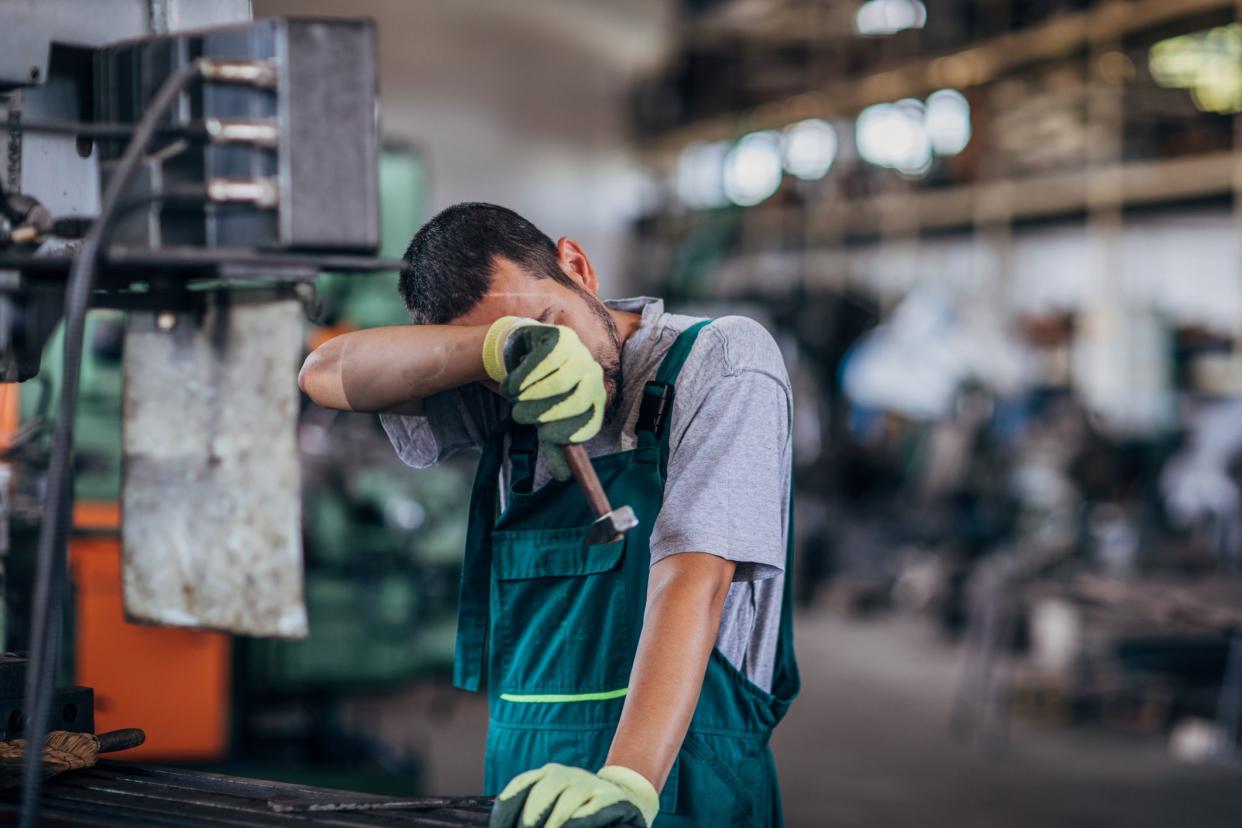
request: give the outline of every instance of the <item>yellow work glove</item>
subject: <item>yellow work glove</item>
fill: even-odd
[[[645,777],[633,770],[620,766],[606,766],[596,773],[551,762],[541,768],[520,774],[507,785],[495,802],[488,828],[603,828],[607,826],[631,826],[635,828],[649,828],[659,810],[658,792]]]
[[[570,471],[559,449],[560,445],[585,442],[597,434],[602,424],[606,400],[602,369],[572,328],[559,325],[549,325],[517,317],[502,317],[491,325],[485,337],[482,358],[487,375],[500,384],[500,391],[513,405],[512,416],[516,422],[536,426],[540,443],[550,472],[559,480],[569,479]]]

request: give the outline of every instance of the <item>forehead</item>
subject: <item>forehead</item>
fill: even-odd
[[[494,261],[491,285],[487,294],[467,313],[452,320],[452,324],[473,325],[489,324],[502,316],[516,316],[537,317],[550,306],[556,306],[565,301],[566,288],[552,278],[536,278],[514,262],[499,257]]]

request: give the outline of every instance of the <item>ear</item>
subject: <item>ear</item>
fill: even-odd
[[[557,243],[557,251],[558,263],[562,271],[569,277],[593,294],[598,294],[598,279],[592,264],[586,254],[578,243],[569,237],[561,237]]]

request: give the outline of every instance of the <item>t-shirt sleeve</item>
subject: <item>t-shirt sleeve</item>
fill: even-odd
[[[735,581],[771,578],[784,571],[790,490],[792,399],[787,372],[775,341],[760,324],[742,317],[725,317],[711,323],[700,336],[677,381],[670,428],[670,454],[663,506],[656,520],[650,542],[652,563],[682,552],[706,552],[737,563]]]
[[[383,413],[379,415],[381,423],[397,454],[406,464],[416,468],[429,467],[464,449],[480,449],[487,437],[505,416],[503,409],[507,404],[500,397],[481,385],[471,384],[435,394],[424,399],[424,413],[420,415]]]

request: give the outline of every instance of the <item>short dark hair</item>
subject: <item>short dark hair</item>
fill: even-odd
[[[427,324],[444,324],[470,311],[489,290],[496,257],[501,256],[514,262],[538,278],[551,278],[567,283],[571,280],[560,270],[555,242],[526,219],[511,209],[488,203],[461,203],[444,209],[418,231],[406,251],[399,281],[400,292],[414,321]]]

